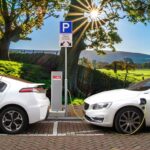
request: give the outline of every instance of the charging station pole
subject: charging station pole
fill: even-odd
[[[67,65],[68,65],[67,56],[68,51],[67,53],[68,48],[67,50],[68,47],[72,47],[73,40],[72,39],[72,31],[73,25],[71,21],[62,21],[64,22],[60,22],[60,32],[59,43],[60,47],[66,48],[65,49],[65,74],[64,89],[65,105],[65,116],[67,116],[67,112],[68,98],[68,74],[67,76],[68,72]]]
[[[68,74],[67,65],[67,47],[65,47],[65,116],[67,116],[67,113],[68,109],[67,111],[68,97],[68,93],[67,95],[68,91],[68,83],[67,72]]]

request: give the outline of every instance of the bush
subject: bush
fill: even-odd
[[[50,54],[45,54],[35,53],[31,54],[21,53],[10,53],[10,56],[11,60],[23,63],[27,63],[41,66],[45,68],[48,68],[50,70],[55,70],[57,68],[59,60],[59,56],[58,55]]]
[[[73,99],[73,101],[71,103],[71,104],[76,105],[83,105],[84,104],[84,100],[79,98],[77,98]]]
[[[11,61],[4,61],[0,60],[0,74],[3,75],[8,75],[20,78],[33,82],[41,83],[45,83],[47,85],[44,87],[48,88],[50,85],[50,75],[46,70],[39,66],[35,65],[28,64],[24,63],[20,63]]]
[[[97,70],[93,70],[88,68],[82,67],[84,66],[79,66],[78,73],[78,87],[85,95],[85,97],[95,94],[100,92],[109,90],[122,88],[126,87],[131,83],[128,81],[125,83],[121,80],[114,77],[109,76]]]
[[[12,62],[8,61],[4,61],[0,60],[0,74],[4,75],[8,75],[18,77],[20,78],[22,74],[22,71],[23,63]]]

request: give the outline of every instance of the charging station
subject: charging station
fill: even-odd
[[[62,104],[63,86],[63,73],[60,71],[55,71],[51,72],[51,105],[50,116],[53,117],[62,117],[66,116],[67,118],[67,113],[68,95],[68,87],[67,70],[67,49],[68,47],[72,47],[72,26],[73,26],[71,21],[62,21],[64,22],[60,22],[60,30],[59,45],[61,48],[65,48],[65,73],[64,90],[65,106],[64,108]]]
[[[63,79],[62,72],[60,71],[55,71],[51,72],[51,105],[50,116],[57,117],[61,117],[65,116],[65,110],[63,109],[62,102],[62,87]]]
[[[60,111],[62,110],[62,106],[61,102],[62,98],[62,72],[52,72],[51,75],[51,107],[52,111]]]

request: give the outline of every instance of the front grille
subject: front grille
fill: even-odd
[[[85,103],[84,105],[84,109],[87,110],[89,108],[89,104]]]
[[[89,121],[92,121],[92,119],[86,115],[85,114],[85,119]]]
[[[98,123],[102,123],[104,120],[104,118],[96,118],[98,117],[91,118],[86,115],[85,116],[84,115],[85,119],[89,121],[95,123],[93,122]]]

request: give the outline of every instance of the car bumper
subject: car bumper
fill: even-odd
[[[29,108],[31,109],[28,110],[29,124],[30,124],[44,120],[48,117],[49,112],[50,104],[49,100],[45,100],[36,105]]]
[[[86,110],[88,111],[84,111],[85,117],[85,121],[92,124],[105,127],[112,127],[113,125],[113,120],[114,116],[112,112],[111,114],[110,111],[106,110],[99,110],[101,111],[97,110]]]

